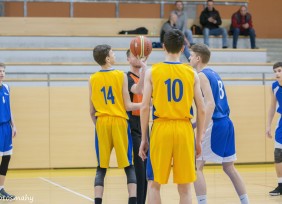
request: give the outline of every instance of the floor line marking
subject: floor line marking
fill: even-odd
[[[42,177],[40,177],[38,178],[44,181],[60,188],[64,190],[74,194],[90,201],[94,201],[93,199],[89,197],[79,193],[63,186],[52,181]]]

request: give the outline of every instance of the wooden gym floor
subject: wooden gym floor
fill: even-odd
[[[11,202],[14,204],[34,203],[39,204],[89,204],[93,203],[93,182],[95,173],[95,169],[57,169],[53,170],[10,170],[8,173],[5,188],[8,192],[16,195],[17,200]],[[244,180],[246,185],[251,204],[273,204],[282,203],[282,196],[271,197],[267,193],[274,188],[277,184],[274,167],[271,163],[266,165],[238,165],[236,166]],[[239,204],[240,202],[230,181],[219,166],[207,166],[205,172],[208,189],[208,198],[209,204]],[[123,170],[115,169],[108,169],[107,176],[105,182],[105,188],[103,204],[123,204],[127,203],[127,198],[126,179]],[[175,186],[170,178],[169,184],[163,186],[161,191],[163,204],[178,204],[178,194]],[[195,196],[193,188],[193,203],[197,203]],[[0,203],[11,203],[4,201],[0,201]]]

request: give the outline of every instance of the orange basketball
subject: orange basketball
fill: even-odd
[[[150,54],[152,50],[152,44],[150,40],[147,37],[143,36],[138,36],[131,40],[130,46],[130,50],[132,54],[136,57],[140,59],[141,58],[147,58]]]

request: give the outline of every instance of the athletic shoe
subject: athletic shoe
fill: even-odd
[[[278,187],[280,186],[277,187],[272,191],[269,192],[269,195],[273,196],[277,196],[282,195],[282,187]]]
[[[11,195],[7,193],[4,189],[3,187],[0,191],[0,200],[5,200],[3,199],[8,200],[12,200],[16,197],[13,195]]]

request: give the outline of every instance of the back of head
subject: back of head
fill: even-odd
[[[105,65],[106,63],[106,57],[110,56],[109,55],[110,49],[111,51],[111,46],[104,44],[102,45],[97,45],[93,50],[93,57],[96,62],[101,66]]]
[[[278,62],[273,65],[273,70],[280,67],[282,68],[282,62]]]
[[[199,43],[196,43],[198,44],[195,44],[191,47],[191,51],[195,53],[195,54],[201,58],[203,64],[207,64],[209,62],[211,53],[207,45]]]
[[[184,36],[182,32],[180,30],[176,29],[172,29],[168,31],[167,31],[164,36],[164,44],[165,48],[168,53],[172,53],[175,54],[180,52],[183,47],[184,43]]]

